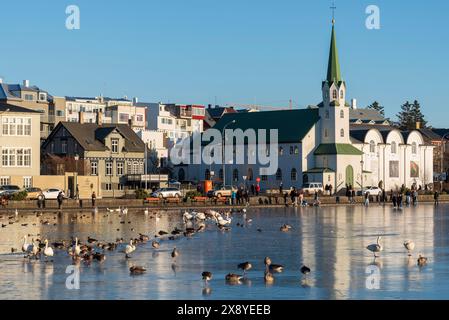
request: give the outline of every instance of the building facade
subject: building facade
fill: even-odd
[[[14,184],[20,187],[29,187],[33,186],[33,178],[40,175],[40,113],[36,111],[12,105],[0,103],[0,121],[2,128],[0,132],[0,146],[1,152],[0,175],[0,185]]]

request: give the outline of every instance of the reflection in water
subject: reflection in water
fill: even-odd
[[[0,224],[6,225],[0,232],[0,299],[243,299],[249,297],[256,299],[404,299],[449,299],[449,238],[448,217],[444,213],[449,207],[443,205],[436,209],[432,206],[423,205],[417,208],[408,208],[400,212],[388,207],[364,207],[249,209],[246,218],[253,220],[249,225],[241,214],[234,215],[230,232],[219,231],[212,223],[207,223],[202,231],[189,238],[181,237],[172,241],[159,237],[161,245],[157,250],[152,247],[151,240],[161,231],[170,233],[176,228],[185,229],[180,212],[160,212],[157,216],[152,212],[131,212],[121,216],[117,213],[69,213],[60,215],[53,213],[15,217],[14,213],[1,215]],[[116,251],[104,251],[108,259],[102,263],[73,262],[65,250],[55,250],[54,262],[24,258],[21,248],[25,234],[30,240],[71,241],[76,235],[84,244],[90,236],[105,243],[123,239]],[[242,261],[250,261],[253,267],[237,285],[229,285],[224,281],[226,274],[238,272],[236,266]],[[74,263],[79,266],[81,283],[80,290],[66,290],[66,268]],[[284,272],[275,274],[274,283],[266,283],[264,276],[265,269],[264,260],[268,255],[275,262],[285,266]],[[366,269],[370,265],[380,269],[380,290],[366,289]],[[139,238],[139,233],[150,236],[150,241],[138,247],[127,261],[123,252],[130,239]],[[365,247],[374,242],[381,235],[384,249],[377,260]],[[138,277],[130,277],[130,266],[144,266],[148,271]],[[207,287],[200,276],[203,270],[210,270],[215,275]],[[403,244],[406,239],[414,240],[416,247],[409,258]],[[419,253],[429,258],[427,267],[419,268],[417,262]],[[312,271],[306,278],[300,273],[301,265],[308,265]],[[283,224],[292,225],[292,230],[286,234],[279,231]],[[174,261],[170,255],[175,245],[181,253]],[[12,248],[17,249],[18,253],[10,254]],[[190,227],[200,228],[198,224]]]

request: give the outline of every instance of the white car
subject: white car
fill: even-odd
[[[363,196],[367,193],[369,193],[370,196],[381,196],[383,191],[379,187],[375,187],[369,186],[371,187],[366,187],[361,191],[361,195]]]
[[[324,193],[324,188],[322,183],[317,183],[311,182],[313,183],[305,183],[302,188],[303,191],[305,195],[314,195],[317,191],[319,195]]]
[[[182,196],[182,194],[180,190],[176,188],[163,188],[156,191],[151,194],[152,197],[164,199],[167,198],[181,198]]]
[[[63,192],[64,198],[66,198],[65,194],[64,193],[62,190],[54,188],[50,188],[43,191],[44,198],[47,200],[56,200],[60,192]]]

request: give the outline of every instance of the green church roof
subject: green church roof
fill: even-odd
[[[332,29],[332,33],[330,49],[328,67],[327,77],[327,81],[330,83],[335,82],[341,82],[342,80],[340,68],[336,38],[335,28],[333,25]]]
[[[267,142],[269,142],[269,129],[278,129],[278,143],[298,143],[302,141],[307,134],[320,119],[319,113],[319,109],[299,109],[297,110],[263,111],[259,112],[231,113],[225,114],[213,128],[222,131],[224,126],[230,123],[226,128],[229,129],[242,129],[244,132],[248,129],[267,129]],[[231,124],[231,122],[235,120],[235,124]]]
[[[318,155],[363,155],[363,152],[358,149],[350,144],[320,144],[313,154]]]

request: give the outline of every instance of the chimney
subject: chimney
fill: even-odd
[[[421,122],[416,122],[416,129],[419,130],[421,129]]]
[[[30,85],[30,81],[28,80],[23,80],[23,86],[25,87],[29,87]]]
[[[79,122],[80,124],[84,124],[85,123],[84,119],[85,121],[84,116],[84,112],[79,112]]]
[[[357,100],[355,99],[351,99],[351,108],[354,110],[358,109],[357,108]]]
[[[103,122],[103,113],[100,111],[98,111],[96,115],[96,122],[98,126],[102,126]]]

